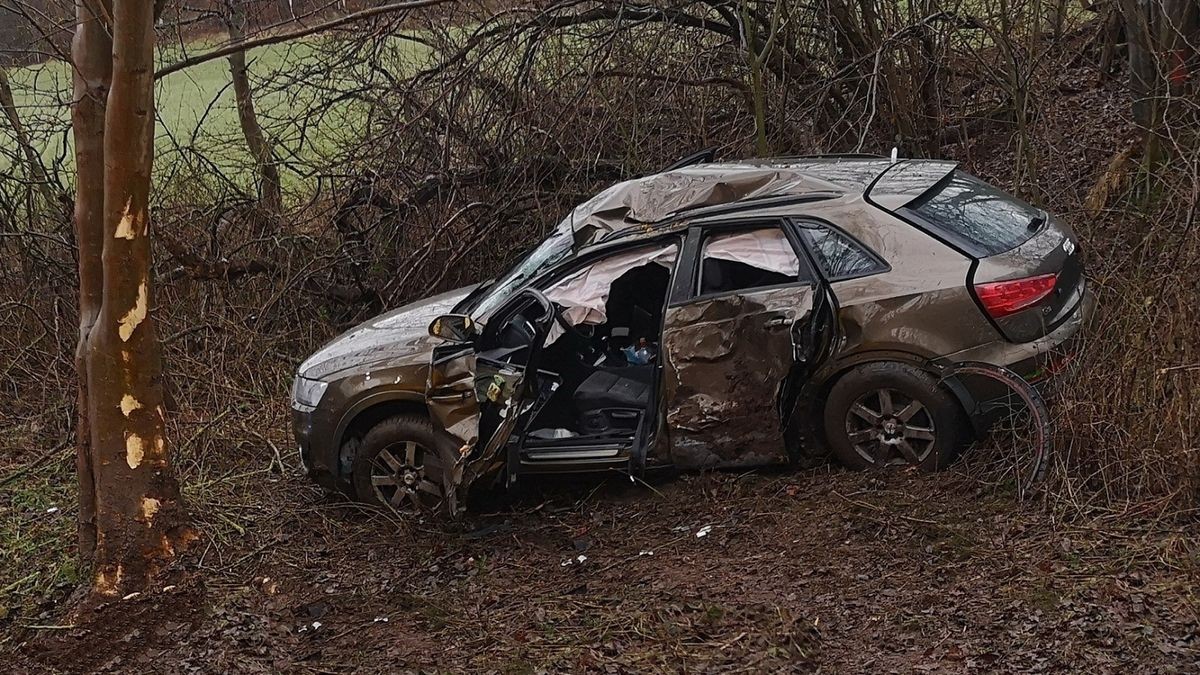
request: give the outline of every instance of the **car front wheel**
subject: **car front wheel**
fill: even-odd
[[[454,441],[446,433],[435,430],[428,419],[415,415],[398,415],[379,422],[366,433],[359,445],[353,464],[352,478],[357,498],[368,503],[406,513],[433,513],[445,511],[447,506],[444,490],[445,458],[453,456]]]
[[[825,435],[830,449],[843,465],[853,469],[880,468],[892,466],[914,466],[925,472],[943,469],[955,460],[970,436],[969,422],[954,396],[937,382],[936,378],[919,368],[896,362],[876,362],[858,366],[839,379],[830,391],[823,414]]]

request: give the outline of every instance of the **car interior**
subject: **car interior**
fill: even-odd
[[[553,308],[554,323],[535,361],[539,371],[537,400],[525,408],[526,424],[523,444],[525,448],[560,446],[603,447],[626,446],[636,439],[649,414],[653,401],[665,309],[677,248],[674,244],[615,254],[570,273],[544,291]],[[699,295],[714,295],[796,281],[799,261],[778,227],[713,235],[706,241],[701,262]],[[480,356],[521,366],[529,361],[523,349],[536,340],[536,321],[525,317],[539,312],[517,312],[500,329],[496,341],[501,346]]]
[[[563,335],[546,346],[539,359],[539,367],[557,374],[561,382],[531,422],[527,432],[527,445],[573,439],[620,441],[634,438],[652,400],[659,342],[670,275],[669,268],[651,261],[625,271],[612,282],[604,307],[605,320],[601,324],[560,322]]]

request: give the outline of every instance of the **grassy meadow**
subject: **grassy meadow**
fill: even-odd
[[[329,56],[328,45],[318,38],[256,48],[246,54],[259,119],[284,163],[283,176],[286,187],[298,188],[305,182],[303,166],[324,165],[323,159],[347,142],[362,137],[369,108],[361,101],[348,97],[329,107],[320,102],[353,88],[358,74],[352,71],[329,71],[310,77]],[[253,189],[252,161],[241,135],[227,59],[221,58],[170,74],[156,82],[156,155],[155,178],[160,184],[176,178],[208,174],[215,167],[229,182],[244,190]],[[70,130],[71,70],[67,63],[58,60],[7,71],[21,120],[47,166],[65,182],[73,180]],[[162,66],[220,45],[212,40],[160,46],[157,60]],[[397,39],[390,47],[398,68],[411,69],[424,58],[424,47]],[[0,144],[15,150],[15,140],[7,124],[0,124]],[[9,152],[0,153],[0,177],[11,171]]]

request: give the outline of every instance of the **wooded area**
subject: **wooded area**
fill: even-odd
[[[912,662],[878,643],[877,626],[840,617],[826,634],[814,619],[844,611],[829,593],[878,607],[893,637],[948,669],[1095,665],[1120,669],[1194,663],[1200,649],[1194,630],[1195,520],[1200,484],[1200,292],[1191,272],[1200,266],[1200,4],[1193,0],[819,0],[554,1],[525,4],[440,0],[387,2],[0,0],[0,196],[0,392],[0,659],[64,670],[170,663],[208,670],[301,670],[306,666],[472,670],[546,669],[711,669],[754,661],[754,669],[877,669]],[[287,390],[297,364],[322,342],[384,309],[501,273],[571,208],[614,181],[657,171],[696,150],[716,147],[722,158],[852,153],[945,158],[1068,219],[1085,243],[1087,274],[1101,301],[1071,375],[1054,394],[1055,458],[1042,499],[1019,508],[973,477],[857,476],[827,467],[791,474],[693,476],[672,488],[642,490],[643,510],[619,487],[571,486],[516,498],[467,535],[362,512],[302,482],[290,447]],[[935,645],[959,608],[987,596],[1003,599],[961,621],[979,629],[955,654]],[[891,554],[914,564],[895,579],[838,568],[830,551],[844,541],[866,568],[885,570]],[[627,601],[620,566],[642,570],[649,599]],[[723,521],[719,550],[701,550],[695,525]],[[581,571],[558,561],[600,548],[610,560]],[[780,555],[790,586],[760,593]],[[592,614],[545,600],[579,593]],[[919,604],[940,623],[900,615]],[[711,586],[694,589],[698,559]],[[1073,630],[1069,648],[1050,635]]]

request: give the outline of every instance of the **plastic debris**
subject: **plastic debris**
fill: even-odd
[[[698,530],[695,535],[698,538],[702,538],[708,535],[712,529],[712,525],[705,525]]]

